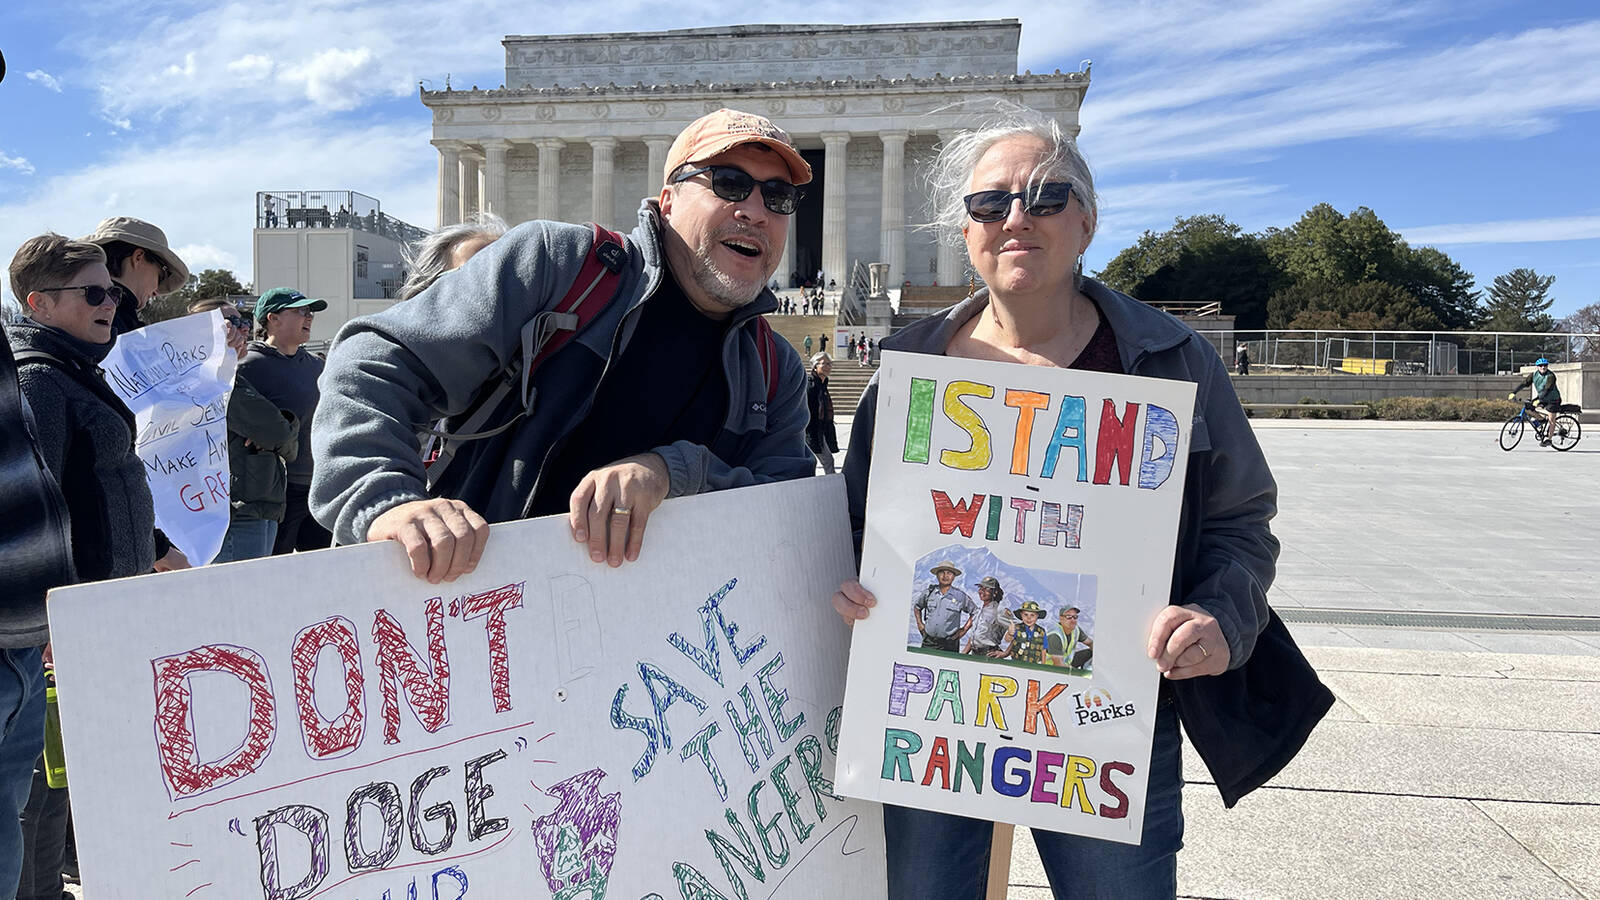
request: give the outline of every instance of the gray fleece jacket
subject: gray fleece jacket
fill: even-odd
[[[586,227],[534,220],[518,226],[414,298],[344,325],[329,352],[310,443],[315,462],[310,497],[312,513],[342,544],[363,541],[374,518],[394,506],[429,496],[415,435],[426,423],[463,413],[518,352],[523,326],[563,299],[589,252],[592,232]],[[546,460],[590,411],[595,391],[609,361],[633,339],[640,306],[670,274],[660,245],[661,221],[653,199],[641,205],[638,225],[626,239],[627,257],[613,302],[560,351],[543,362],[531,376],[535,397],[531,413],[499,437],[466,443],[433,494],[462,499],[492,523],[526,517]],[[760,359],[754,319],[776,308],[776,298],[764,288],[756,300],[735,312],[721,352],[730,402],[721,432],[710,447],[682,441],[654,448],[669,468],[671,497],[811,475],[816,465],[803,440],[807,417],[803,363],[786,341],[774,341],[777,379],[770,392]],[[507,422],[521,406],[514,390],[491,425]]]

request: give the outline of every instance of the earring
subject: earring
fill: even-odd
[[[975,272],[969,272],[969,296],[975,295],[976,289]]]

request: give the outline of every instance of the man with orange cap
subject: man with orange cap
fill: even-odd
[[[698,119],[681,132],[667,153],[660,196],[643,201],[637,227],[617,246],[596,245],[593,229],[548,221],[525,222],[410,301],[344,325],[330,350],[311,442],[314,460],[311,507],[340,543],[392,539],[405,546],[413,572],[435,583],[472,571],[481,555],[489,523],[563,512],[593,561],[616,565],[638,557],[648,516],[665,498],[810,475],[816,465],[803,437],[807,420],[804,365],[787,341],[773,341],[760,316],[778,305],[767,285],[779,263],[790,222],[811,170],[784,131],[760,115],[721,108]],[[524,374],[521,391],[512,391],[475,432],[505,427],[488,438],[458,442],[456,455],[432,484],[417,451],[417,424],[464,414],[521,351],[525,334],[545,327],[578,329],[572,339]],[[581,327],[557,308],[593,251],[618,278],[610,303]]]

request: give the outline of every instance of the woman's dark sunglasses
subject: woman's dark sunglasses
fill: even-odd
[[[244,315],[230,315],[224,314],[225,321],[241,331],[247,331],[251,324],[251,318]]]
[[[672,179],[673,183],[680,183],[701,174],[709,173],[711,177],[711,189],[719,198],[731,202],[740,202],[746,199],[755,187],[760,186],[764,206],[773,213],[790,216],[796,211],[799,200],[804,196],[803,191],[793,184],[777,179],[758,182],[749,174],[738,168],[730,166],[705,166],[684,171]]]
[[[963,200],[970,218],[978,223],[992,223],[1004,220],[1009,215],[1013,199],[1022,199],[1025,213],[1034,217],[1046,217],[1061,213],[1067,207],[1072,187],[1069,182],[1048,182],[1038,185],[1035,189],[1015,192],[992,190],[976,192],[965,196]]]
[[[82,291],[87,304],[93,307],[98,307],[107,302],[119,303],[122,296],[122,288],[118,285],[114,284],[109,288],[98,285],[69,286],[52,289],[48,289],[43,292]]]

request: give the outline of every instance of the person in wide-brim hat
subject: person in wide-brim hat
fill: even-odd
[[[962,573],[960,569],[948,561],[944,561],[932,567],[929,571],[933,574],[937,574],[943,570],[949,571],[954,575],[958,576]]]
[[[123,216],[104,219],[91,234],[79,240],[96,244],[109,251],[112,246],[119,242],[143,252],[144,259],[161,270],[155,286],[154,295],[165,295],[178,290],[186,284],[190,276],[190,271],[185,263],[170,247],[162,229],[144,220]],[[151,298],[147,296],[137,296],[141,306]],[[123,270],[112,264],[114,277]],[[117,281],[127,284],[128,278],[118,276]],[[133,264],[133,258],[128,258],[123,265]],[[135,290],[136,296],[142,292]]]

